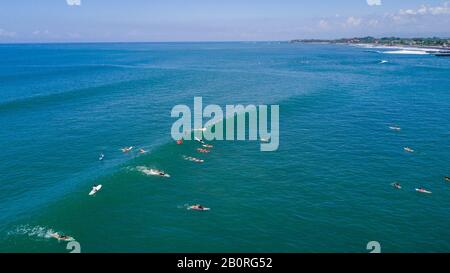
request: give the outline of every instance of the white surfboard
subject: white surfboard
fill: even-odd
[[[93,195],[99,191],[102,187],[102,185],[98,185],[98,186],[92,188],[92,189],[89,194],[89,195]]]
[[[188,207],[188,210],[205,211],[207,211],[211,209],[209,208],[204,208],[200,209],[196,208]]]
[[[153,169],[151,169],[146,172],[144,173],[151,175],[163,177],[165,177],[169,178],[170,176],[169,174],[165,173],[163,174],[165,175],[161,175],[161,171]]]
[[[202,144],[204,144],[206,143],[202,140],[196,137],[194,137],[194,139]]]
[[[418,192],[430,194],[433,192],[424,189],[420,189],[416,188],[415,190]]]

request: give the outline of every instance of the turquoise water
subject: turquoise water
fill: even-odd
[[[49,238],[48,233],[54,231],[73,236],[80,244],[82,252],[366,252],[367,241],[379,241],[383,252],[450,252],[450,184],[442,178],[450,173],[450,59],[423,55],[389,55],[341,45],[306,45],[282,43],[143,43],[128,44],[0,45],[0,142],[2,158],[0,165],[0,252],[67,252],[65,243]],[[280,146],[277,152],[260,152],[260,143],[253,141],[215,141],[210,155],[196,153],[197,144],[192,142],[176,145],[170,137],[172,107],[178,104],[192,105],[194,96],[203,96],[203,104],[280,104]],[[162,169],[171,174],[170,179],[148,176],[139,171],[138,166]],[[125,146],[144,147],[149,154],[122,153],[119,149]],[[200,203],[212,209],[206,212],[188,211],[185,205]],[[202,157],[205,161],[202,165],[183,160],[182,155]],[[95,197],[87,196],[93,183],[104,185]],[[433,192],[430,196],[414,192],[415,187],[425,187]],[[401,182],[403,189],[397,190],[389,185],[395,181]],[[404,146],[412,147],[416,153],[405,153]],[[388,129],[396,124],[403,129],[397,132]],[[98,161],[99,153],[105,153],[105,160]]]

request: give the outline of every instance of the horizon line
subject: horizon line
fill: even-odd
[[[405,37],[392,35],[390,36],[376,36],[366,35],[364,36],[343,37],[337,38],[294,38],[286,40],[196,40],[190,41],[186,40],[172,41],[35,41],[37,42],[31,41],[12,42],[4,41],[0,41],[0,45],[15,45],[38,44],[121,44],[129,44],[133,43],[137,44],[160,43],[251,43],[284,42],[288,42],[298,40],[334,40],[345,39],[362,38],[371,37],[376,39],[387,38],[415,39],[430,39],[434,38],[443,39],[450,39],[450,37],[429,36],[427,37],[423,36],[411,37]]]

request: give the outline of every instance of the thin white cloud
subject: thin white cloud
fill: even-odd
[[[66,0],[67,5],[72,6],[80,6],[81,4],[81,0]]]
[[[349,17],[348,17],[345,23],[345,26],[351,26],[355,27],[360,25],[362,21],[362,19],[360,18],[355,17],[351,16]]]
[[[437,15],[450,14],[450,9],[449,2],[446,2],[442,4],[444,5],[438,6],[433,6],[435,7],[424,5],[421,6],[417,9],[402,9],[397,13],[400,15],[413,15],[411,16],[418,15]]]
[[[329,26],[329,24],[327,20],[323,20],[323,19],[319,21],[318,26],[323,29],[328,28]]]
[[[367,26],[374,27],[378,26],[379,22],[380,21],[376,19],[372,19],[370,20],[369,20],[367,24],[369,25]]]
[[[5,37],[9,38],[17,36],[16,35],[16,33],[15,32],[11,32],[0,28],[0,37]]]
[[[48,35],[50,34],[49,30],[36,30],[32,32],[32,35],[37,36]]]
[[[366,0],[367,4],[370,6],[380,6],[382,4],[381,0]]]

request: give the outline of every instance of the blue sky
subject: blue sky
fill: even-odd
[[[119,0],[16,0],[0,2],[0,42],[84,42],[107,41],[235,41],[286,40],[298,38],[333,38],[370,35],[377,36],[433,36],[450,37],[450,1],[434,0],[349,0],[345,1],[329,0],[304,1],[298,0]]]

